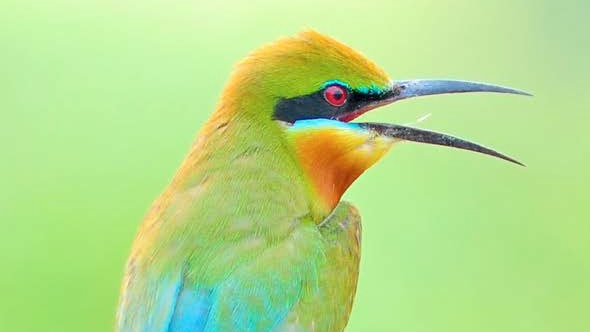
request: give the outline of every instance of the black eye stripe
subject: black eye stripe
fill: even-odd
[[[273,119],[279,120],[292,123],[298,120],[323,118],[330,119],[335,119],[362,108],[367,105],[390,97],[393,93],[391,90],[380,93],[370,92],[369,93],[347,89],[346,102],[339,106],[334,106],[325,100],[325,88],[318,91],[307,95],[290,98],[285,98],[279,99],[274,108]]]

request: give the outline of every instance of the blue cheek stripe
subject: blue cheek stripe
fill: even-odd
[[[288,131],[295,131],[312,129],[317,128],[331,128],[344,129],[358,131],[362,130],[361,126],[356,123],[349,123],[336,120],[332,120],[328,119],[319,118],[317,119],[313,119],[299,120],[294,123],[289,127]]]

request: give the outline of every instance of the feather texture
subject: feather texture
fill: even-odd
[[[227,85],[215,112],[200,132],[172,182],[152,206],[137,234],[126,269],[115,330],[122,332],[223,331],[339,331],[346,326],[356,288],[359,256],[360,220],[355,209],[348,204],[326,204],[310,174],[310,169],[302,166],[302,160],[285,127],[273,119],[273,108],[279,98],[305,94],[321,88],[326,81],[338,79],[355,88],[384,87],[390,82],[387,75],[363,56],[341,43],[312,31],[308,31],[292,38],[284,38],[253,53],[239,64]]]

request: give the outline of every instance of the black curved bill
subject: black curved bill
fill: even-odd
[[[473,142],[468,141],[449,135],[421,129],[392,124],[380,123],[358,123],[362,128],[376,132],[378,134],[398,139],[410,141],[444,146],[471,151],[488,155],[498,158],[523,166],[524,164],[506,155],[496,151]]]
[[[421,96],[454,93],[483,92],[501,93],[531,96],[531,94],[517,89],[484,83],[467,81],[434,79],[417,79],[415,80],[406,80],[394,81],[392,87],[393,97],[389,100],[396,101]]]

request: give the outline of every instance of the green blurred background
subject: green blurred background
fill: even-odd
[[[0,331],[108,331],[112,329],[122,271],[136,228],[149,205],[170,180],[197,131],[209,115],[234,63],[257,46],[308,27],[331,35],[365,53],[396,78],[452,77],[500,83],[534,92],[535,98],[477,94],[424,98],[396,104],[364,116],[364,120],[409,123],[430,112],[433,116],[419,126],[452,133],[495,147],[526,162],[527,169],[472,153],[403,143],[355,183],[345,196],[358,206],[364,218],[364,247],[358,298],[347,331],[590,331],[590,202],[586,192],[590,179],[589,110],[590,1],[575,1],[259,1],[246,2],[137,0],[87,1],[35,1],[3,0],[0,5],[0,135],[2,187],[0,194]]]

